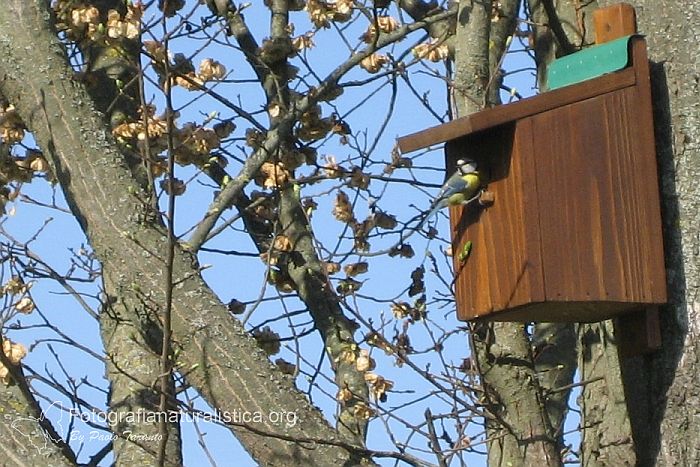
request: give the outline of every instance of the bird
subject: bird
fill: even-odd
[[[465,205],[472,201],[477,194],[481,183],[477,163],[470,159],[459,159],[456,164],[457,169],[447,180],[441,188],[438,194],[431,204],[431,207],[426,216],[423,223],[437,214],[439,210],[449,206]]]
[[[405,241],[411,235],[422,228],[426,222],[439,212],[439,210],[449,206],[465,205],[475,200],[478,196],[481,183],[480,176],[476,162],[467,158],[459,158],[456,163],[457,169],[447,180],[441,188],[438,194],[432,202],[430,207],[417,226],[409,231],[406,235],[401,237],[401,242]]]

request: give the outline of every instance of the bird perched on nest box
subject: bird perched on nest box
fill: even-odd
[[[441,188],[438,194],[431,204],[430,208],[416,227],[410,230],[406,236],[402,236],[401,241],[404,241],[415,232],[420,230],[428,220],[432,218],[441,209],[450,206],[465,205],[477,199],[481,183],[477,165],[475,161],[468,159],[459,159],[457,162],[457,169],[447,180]]]
[[[480,185],[480,180],[477,165],[473,160],[465,159],[459,159],[457,162],[457,169],[454,174],[450,176],[443,186],[432,204],[431,209],[426,216],[425,220],[429,219],[441,209],[448,206],[464,205],[476,198]]]

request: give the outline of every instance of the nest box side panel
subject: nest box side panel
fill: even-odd
[[[642,303],[659,303],[657,283],[660,271],[663,276],[663,251],[659,244],[661,237],[654,146],[647,147],[648,138],[639,137],[639,119],[651,118],[651,114],[644,115],[637,102],[638,95],[635,87],[630,87],[538,115],[533,119],[538,153],[537,166],[538,198],[541,215],[545,292],[547,301]],[[625,307],[618,307],[617,312],[625,311]],[[586,315],[578,320],[585,321]]]
[[[621,188],[613,198],[611,211],[616,215],[618,234],[625,239],[619,247],[622,252],[621,257],[627,260],[622,266],[626,280],[626,296],[629,301],[647,304],[666,303],[666,283],[661,222],[658,180],[651,108],[644,108],[639,97],[639,87],[633,87],[608,95],[604,98],[606,122],[609,132],[611,147],[617,148],[617,157],[611,160],[613,183],[619,182]]]
[[[642,38],[636,38],[632,43],[631,51],[636,75],[636,86],[627,93],[627,100],[636,107],[633,119],[635,123],[633,127],[636,133],[632,138],[642,149],[641,153],[643,157],[637,168],[640,172],[640,179],[645,181],[641,187],[647,203],[644,207],[644,222],[647,227],[645,231],[649,235],[645,243],[649,248],[644,253],[650,279],[648,286],[648,292],[651,296],[650,303],[663,304],[667,302],[667,282],[664,251],[659,178],[657,166],[654,131],[653,110],[649,61],[647,56],[646,43]],[[649,332],[659,332],[651,326]],[[648,342],[655,342],[652,338]]]
[[[476,203],[466,207],[452,207],[450,214],[458,318],[462,320],[484,317],[488,319],[490,314],[525,304],[544,300],[544,291],[540,253],[539,229],[534,178],[535,172],[532,141],[532,124],[526,119],[513,124],[500,126],[474,136],[451,143],[451,153],[461,149],[462,154],[477,158],[482,178],[488,182],[488,190],[495,195],[495,202],[487,208],[482,208]],[[472,242],[471,254],[465,259],[459,257],[464,245],[468,241]]]

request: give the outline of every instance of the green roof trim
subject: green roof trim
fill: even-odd
[[[620,70],[628,66],[629,61],[628,44],[632,36],[627,36],[602,44],[586,48],[578,52],[560,58],[551,63],[548,69],[547,80],[548,90],[552,90],[578,83]]]

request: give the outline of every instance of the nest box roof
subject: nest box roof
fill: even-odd
[[[554,81],[550,85],[551,91],[509,104],[494,107],[447,122],[397,139],[400,151],[404,154],[492,128],[540,113],[634,85],[637,79],[635,70],[631,65],[632,57],[629,45],[645,39],[639,35],[624,37],[608,43],[590,48],[562,58],[554,63],[549,79]]]

